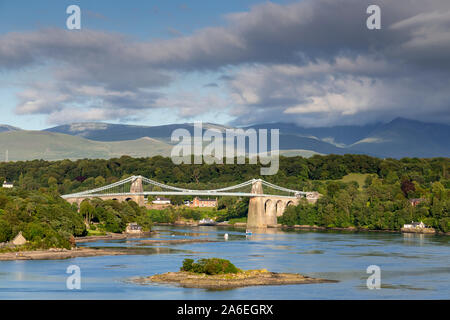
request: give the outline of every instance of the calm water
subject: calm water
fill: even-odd
[[[158,233],[155,237],[171,239],[184,238],[203,238],[221,241],[216,243],[199,243],[179,245],[159,245],[143,246],[132,240],[100,241],[83,245],[99,247],[110,246],[115,247],[122,246],[142,248],[144,255],[94,257],[52,261],[14,261],[0,262],[0,299],[450,299],[450,248],[448,236],[430,236],[406,234],[325,232],[293,231],[289,232],[270,230],[247,237],[242,230],[210,227],[187,228],[157,227]],[[308,276],[339,280],[340,283],[251,287],[222,291],[209,291],[201,289],[191,289],[165,285],[140,285],[128,282],[132,278],[178,270],[184,258],[219,257],[229,259],[242,269],[266,268],[271,271],[300,273]],[[79,265],[82,275],[82,290],[66,290],[67,268],[71,264]],[[369,290],[366,286],[366,268],[370,265],[378,265],[381,269],[381,290]],[[224,232],[229,234],[228,242],[223,240]]]

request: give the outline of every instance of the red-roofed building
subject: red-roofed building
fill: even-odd
[[[218,202],[217,203],[217,198],[215,199],[207,199],[195,197],[192,202],[191,206],[194,207],[216,207]]]

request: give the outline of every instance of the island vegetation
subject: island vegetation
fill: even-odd
[[[192,273],[213,275],[220,274],[235,274],[243,271],[239,269],[233,264],[229,260],[217,258],[210,258],[208,259],[200,259],[196,262],[192,259],[185,259],[181,268],[180,267],[180,271],[192,272]]]

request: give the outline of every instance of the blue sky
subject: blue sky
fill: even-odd
[[[207,1],[203,0],[177,1],[172,0],[168,1],[134,0],[127,1],[89,0],[82,1],[70,0],[44,0],[40,1],[18,0],[0,0],[0,29],[2,33],[13,31],[22,31],[36,29],[43,27],[55,27],[64,28],[67,16],[65,12],[68,6],[74,4],[80,6],[83,15],[82,22],[84,28],[122,32],[144,39],[159,38],[169,38],[173,36],[168,30],[172,28],[185,34],[189,34],[198,29],[209,26],[222,25],[224,14],[249,10],[251,6],[262,2],[255,0]]]
[[[124,1],[0,0],[0,93],[1,123],[29,129],[40,129],[71,122],[92,121],[153,125],[182,122],[200,121],[239,125],[277,121],[294,122],[304,126],[324,126],[342,124],[360,124],[390,120],[399,116],[420,120],[450,123],[450,76],[450,32],[447,24],[450,19],[450,2],[438,0],[370,0],[238,1]],[[368,4],[379,4],[382,14],[382,29],[370,32],[366,26]],[[82,30],[66,30],[66,8],[73,4],[80,5]]]

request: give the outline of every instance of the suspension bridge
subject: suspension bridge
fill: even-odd
[[[254,179],[235,185],[217,189],[207,190],[190,189],[167,185],[147,178],[142,176],[132,176],[122,180],[102,187],[75,193],[65,195],[61,196],[70,203],[76,203],[80,205],[82,201],[86,199],[99,198],[103,200],[133,201],[142,206],[145,205],[145,199],[149,196],[201,196],[216,197],[223,196],[246,197],[250,197],[247,225],[252,228],[259,227],[264,227],[277,224],[277,217],[282,215],[287,206],[298,204],[300,198],[304,198],[311,203],[315,203],[320,196],[319,192],[307,192],[284,188],[260,179]],[[265,193],[264,190],[269,190],[269,193]]]

